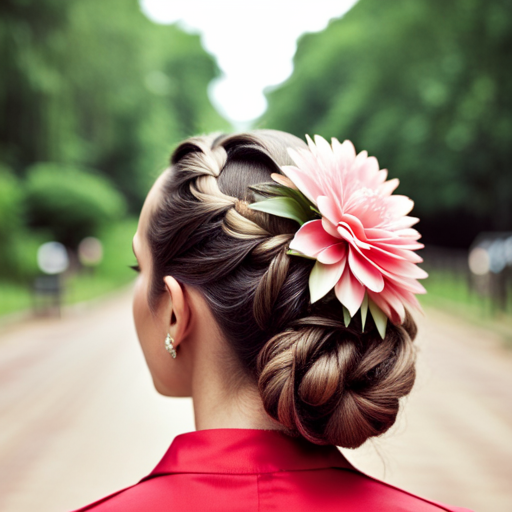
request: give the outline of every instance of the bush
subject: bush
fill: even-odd
[[[30,256],[23,250],[26,246],[26,241],[31,238],[27,234],[23,224],[24,204],[24,195],[19,181],[13,173],[7,167],[0,165],[0,276],[12,278],[21,278],[31,271],[26,267],[31,267]]]
[[[20,228],[22,224],[23,204],[23,195],[19,181],[10,169],[0,164],[0,250],[4,249],[5,245],[12,233]]]
[[[51,235],[47,233],[32,233],[25,227],[25,194],[20,180],[7,167],[0,165],[0,277],[12,281],[27,280],[35,275],[38,271],[36,257],[38,248],[40,244],[50,239]]]
[[[70,247],[75,247],[84,237],[96,234],[102,226],[120,218],[126,210],[126,206],[124,198],[105,177],[101,176],[94,171],[88,171],[67,165],[52,163],[39,163],[30,167],[27,174],[26,191],[28,217],[31,225],[35,227],[41,227],[49,229],[55,239]]]

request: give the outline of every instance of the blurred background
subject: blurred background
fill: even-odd
[[[132,239],[145,195],[179,140],[198,133],[263,128],[352,140],[358,151],[365,149],[401,183],[398,191],[416,201],[413,214],[421,218],[428,295],[421,298],[428,315],[421,321],[419,380],[408,411],[388,438],[348,455],[371,474],[421,494],[468,507],[495,512],[512,510],[512,355],[512,93],[512,2],[508,0],[379,0],[261,1],[256,5],[238,1],[116,0],[3,0],[0,11],[0,511],[68,510],[132,483],[151,470],[175,435],[194,428],[190,402],[157,397],[139,353],[130,316]]]

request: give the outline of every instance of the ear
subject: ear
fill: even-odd
[[[174,346],[177,347],[187,335],[189,330],[191,313],[188,296],[184,287],[176,279],[171,276],[165,276],[164,281],[168,297],[168,304],[166,313],[169,331],[174,340]]]

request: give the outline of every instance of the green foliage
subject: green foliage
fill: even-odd
[[[76,246],[83,237],[97,234],[99,228],[103,225],[118,219],[125,211],[125,200],[113,187],[105,177],[70,166],[48,163],[34,164],[29,168],[26,181],[27,199],[27,207],[30,221],[33,226],[47,228],[57,240],[71,247]]]
[[[199,36],[185,33],[175,26],[155,25],[143,15],[136,0],[98,0],[58,2],[54,0],[5,0],[0,6],[0,107],[5,114],[0,120],[0,153],[5,161],[22,174],[24,168],[36,162],[48,161],[92,167],[100,170],[110,178],[129,200],[132,211],[138,211],[145,195],[156,174],[164,168],[173,145],[186,136],[199,132],[229,128],[227,122],[214,110],[207,97],[207,85],[219,73],[215,61],[202,47]]]
[[[26,209],[26,195],[22,181],[15,176],[6,166],[0,166],[0,278],[4,279],[25,281],[34,276],[38,272],[36,259],[37,249],[40,244],[49,240],[46,233],[34,233],[28,230],[25,225]],[[25,295],[21,292],[20,297]]]
[[[37,251],[41,244],[51,240],[48,232],[34,232],[24,227],[12,234],[5,252],[7,257],[4,265],[0,269],[0,278],[4,278],[11,281],[29,282],[32,278],[40,272],[37,263]]]
[[[5,166],[0,166],[0,277],[23,278],[33,274],[36,264],[32,251],[38,239],[26,230],[23,223],[25,210],[24,205],[24,193],[19,179]]]
[[[11,272],[16,265],[16,256],[10,248],[10,244],[14,241],[15,233],[21,228],[21,217],[23,209],[23,196],[20,189],[19,181],[9,169],[4,166],[0,166],[0,275]]]
[[[96,274],[124,282],[134,279],[136,275],[129,266],[137,264],[132,248],[132,240],[137,230],[138,218],[124,218],[122,221],[106,225],[100,231],[98,236],[103,245],[103,259],[99,265],[95,270]]]
[[[268,92],[269,109],[260,122],[262,126],[286,130],[303,137],[305,133],[352,140],[359,151],[365,149],[378,156],[380,164],[401,180],[400,192],[409,195],[416,201],[415,213],[423,218],[421,229],[430,241],[441,243],[440,231],[447,230],[447,218],[463,215],[470,225],[465,234],[458,227],[444,237],[442,242],[467,244],[483,226],[499,230],[512,229],[512,174],[509,168],[512,149],[512,67],[508,64],[512,44],[512,3],[503,1],[465,0],[446,2],[442,0],[395,0],[391,2],[376,0],[361,0],[343,18],[335,21],[323,32],[304,36],[299,43],[292,77],[280,87]]]
[[[268,183],[250,186],[250,188],[254,191],[257,201],[248,206],[252,209],[265,212],[282,217],[294,220],[301,225],[308,221],[319,217],[317,214],[313,204],[309,201],[303,193],[296,189],[278,184]]]
[[[20,229],[22,224],[23,206],[23,193],[21,189],[20,181],[16,177],[11,170],[0,164],[0,249],[6,245],[12,233]]]
[[[297,201],[290,197],[280,196],[282,197],[273,197],[248,205],[251,209],[268,213],[278,216],[294,220],[300,225],[302,225],[310,219],[300,206],[300,205]]]
[[[137,0],[65,0],[2,0],[0,6],[0,161],[13,171],[0,170],[0,278],[27,280],[37,272],[36,253],[40,243],[56,238],[73,248],[83,236],[104,232],[124,212],[124,195],[130,212],[138,214],[144,198],[157,174],[168,165],[168,158],[174,144],[193,133],[229,129],[229,125],[210,104],[207,93],[208,84],[220,74],[215,61],[202,47],[199,34],[186,34],[176,26],[157,26],[143,15]],[[108,282],[117,283],[115,267],[112,278],[103,277],[101,288],[108,289]]]

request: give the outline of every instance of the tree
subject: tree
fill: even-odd
[[[260,125],[286,130],[301,136],[307,133],[352,140],[359,151],[365,149],[377,156],[382,167],[390,168],[390,175],[401,179],[400,193],[410,195],[416,202],[415,213],[423,218],[421,229],[427,241],[452,245],[467,245],[482,228],[512,229],[512,176],[508,163],[512,150],[512,69],[508,64],[512,43],[512,4],[507,1],[462,0],[450,2],[428,0],[381,2],[377,0],[361,0],[342,18],[332,22],[324,32],[304,36],[299,43],[292,78],[268,93],[269,107]]]
[[[89,0],[85,2],[78,0],[5,0],[0,5],[0,73],[3,78],[0,88],[0,107],[4,114],[0,118],[0,158],[22,177],[27,167],[37,162],[49,162],[92,167],[106,173],[128,199],[133,211],[137,211],[156,173],[165,167],[172,146],[184,137],[199,131],[226,129],[230,125],[212,108],[207,95],[208,84],[219,72],[215,60],[202,48],[199,35],[186,34],[175,26],[155,25],[143,15],[136,0]]]

